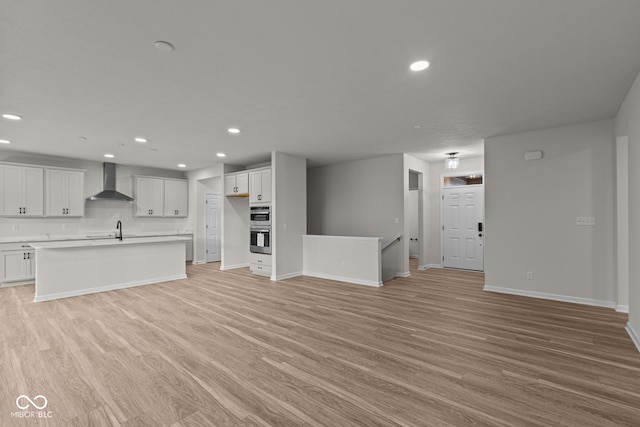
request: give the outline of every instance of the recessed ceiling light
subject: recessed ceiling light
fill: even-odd
[[[5,144],[10,144],[11,142],[11,141],[3,139],[0,139],[0,143]]]
[[[170,52],[174,50],[176,48],[172,44],[166,41],[156,41],[154,45],[159,50],[165,52]]]
[[[216,154],[218,155],[216,156],[220,157],[224,157],[227,155],[224,153],[220,152]]]
[[[420,60],[415,62],[410,65],[410,69],[413,71],[422,71],[428,68],[430,64],[429,63],[429,62],[424,60]]]
[[[158,149],[156,148],[150,148],[150,151],[158,151]]]
[[[186,166],[187,165],[181,163],[177,165],[179,168],[185,168]]]
[[[232,134],[236,134],[240,133],[240,130],[237,128],[228,128],[228,132]]]
[[[140,143],[146,143],[147,141],[147,139],[142,137],[138,137],[134,138],[134,141]]]
[[[112,154],[104,154],[104,157],[109,158],[113,158],[116,157]]]
[[[1,115],[3,116],[2,117],[9,120],[20,120],[23,118],[20,116],[15,114],[5,113]]]
[[[414,125],[413,127],[416,129],[421,129],[421,125]]]

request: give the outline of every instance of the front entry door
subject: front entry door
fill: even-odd
[[[483,186],[478,185],[443,188],[443,267],[481,271],[484,269],[483,230]]]
[[[206,226],[206,262],[215,262],[221,260],[221,195],[207,194],[206,197]]]

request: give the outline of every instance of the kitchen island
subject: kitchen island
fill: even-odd
[[[190,238],[181,236],[165,236],[124,239],[106,239],[71,241],[43,242],[30,244],[36,252],[35,302],[43,301],[162,282],[182,279],[186,278],[185,243]]]

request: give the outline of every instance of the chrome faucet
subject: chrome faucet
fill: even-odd
[[[122,224],[120,220],[118,220],[117,223],[116,228],[117,232],[116,235],[116,239],[118,239],[121,241],[123,240],[122,229]]]

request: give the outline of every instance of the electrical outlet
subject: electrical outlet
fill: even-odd
[[[66,224],[62,224],[62,231],[66,231],[68,229],[68,225]]]
[[[395,218],[395,223],[398,224],[399,222],[399,218]]]
[[[576,220],[576,225],[585,226],[594,226],[595,224],[595,217],[577,217]]]
[[[12,226],[12,230],[15,231],[19,231],[19,225],[17,224],[13,224]]]
[[[532,280],[533,278],[533,272],[527,272],[526,275],[526,279],[528,280]]]

